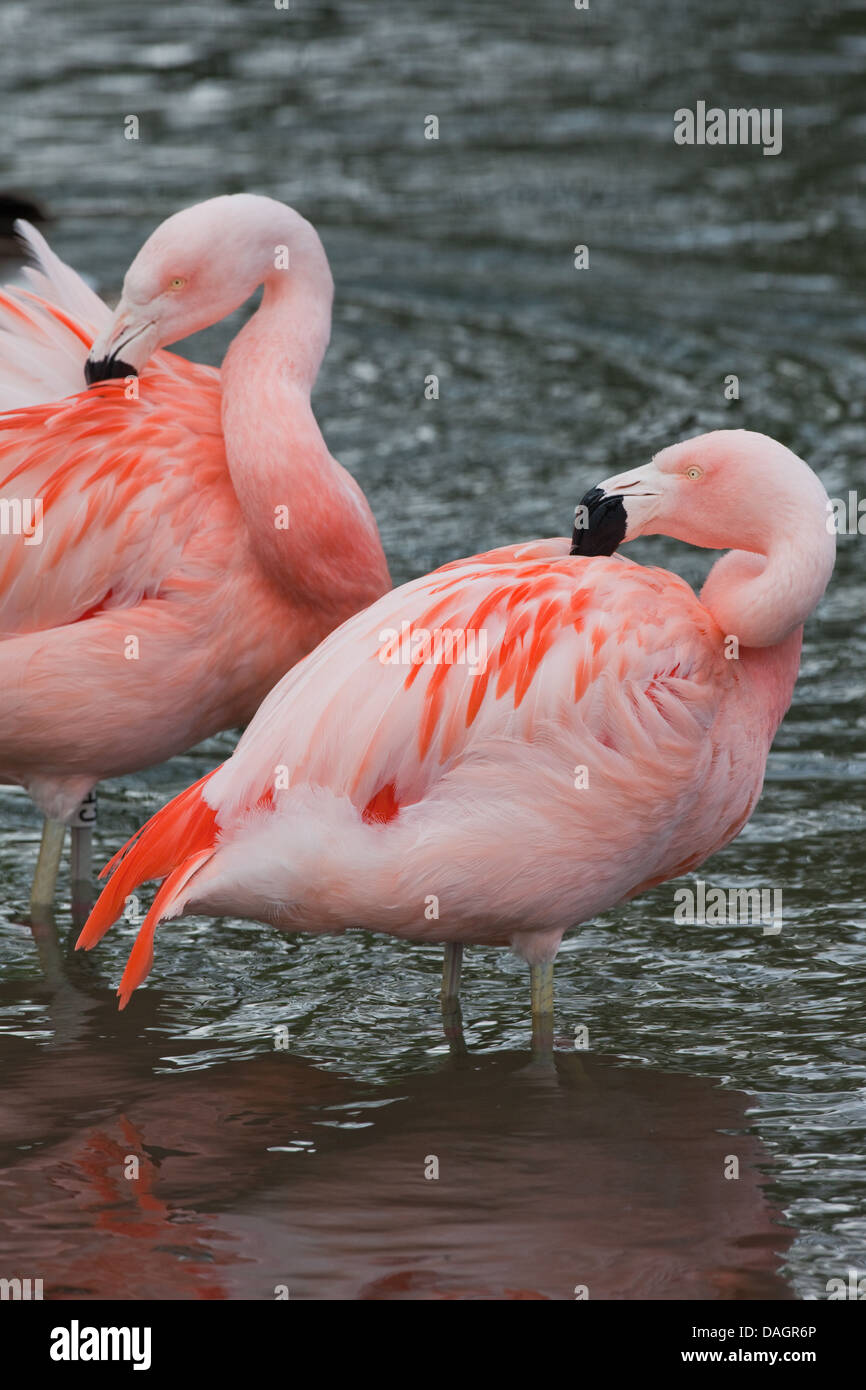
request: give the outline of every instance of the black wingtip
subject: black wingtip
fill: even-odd
[[[93,361],[90,357],[86,360],[84,370],[85,380],[88,386],[104,381],[138,375],[137,370],[132,366],[121,359],[109,357]]]
[[[573,532],[570,554],[585,556],[608,556],[613,554],[626,537],[627,519],[625,506],[621,495],[606,496],[601,488],[595,486],[585,494],[577,508],[577,518]],[[585,519],[586,525],[578,524]]]

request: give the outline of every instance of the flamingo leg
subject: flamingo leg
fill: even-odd
[[[38,857],[31,891],[30,904],[31,914],[39,915],[52,908],[56,887],[66,830],[65,822],[45,818]]]
[[[73,825],[71,832],[71,877],[74,884],[78,882],[85,882],[89,883],[92,871],[92,826],[85,826]]]
[[[70,872],[72,891],[72,914],[74,925],[81,926],[88,916],[94,901],[92,886],[92,848],[93,830],[97,817],[97,802],[96,789],[92,788],[79,806],[71,823],[71,839]]]
[[[463,948],[461,943],[449,942],[445,944],[441,992],[442,1007],[444,1012],[448,1004],[452,1006],[459,1001],[460,982],[462,966]]]
[[[71,831],[70,869],[72,889],[72,914],[76,925],[83,924],[93,905],[92,878],[92,826],[73,825]]]
[[[461,943],[450,942],[445,944],[441,992],[441,1007],[444,1033],[452,1051],[465,1051],[459,993],[462,964],[463,948]]]
[[[532,1035],[532,1049],[534,1053],[551,1053],[553,1048],[554,1002],[554,969],[552,961],[530,964]]]

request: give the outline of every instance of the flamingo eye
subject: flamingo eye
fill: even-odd
[[[699,480],[703,475],[703,471],[700,467],[693,465],[686,470],[686,477],[692,480]]]
[[[175,277],[170,280],[168,288],[173,291],[181,289],[185,285],[186,281],[183,277]]]

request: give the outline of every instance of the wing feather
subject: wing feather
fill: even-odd
[[[221,436],[219,373],[159,353],[141,378],[139,399],[127,399],[123,381],[108,382],[65,400],[8,412],[0,418],[0,633],[5,637],[77,621],[101,607],[130,607],[158,593],[165,578],[175,570],[191,537],[203,526],[203,508],[232,506],[232,493]],[[27,518],[29,525],[23,528],[15,518]]]
[[[222,515],[233,503],[222,442],[219,372],[159,351],[140,378],[139,399],[127,400],[123,382],[107,382],[85,391],[83,366],[91,343],[111,314],[106,304],[52,250],[33,226],[20,220],[15,228],[34,264],[22,271],[29,288],[3,286],[0,296],[0,639],[70,623],[108,607],[129,607],[158,594],[168,575],[174,573],[192,537],[205,530],[204,507],[216,508]]]
[[[6,285],[0,289],[0,412],[64,398],[82,388],[85,357],[94,338],[110,317],[110,309],[76,272],[56,256],[40,233],[29,222],[18,220],[15,230],[33,263],[22,270],[26,287]]]
[[[565,539],[473,557],[400,587],[342,625],[273,689],[243,736],[233,757],[214,774],[204,793],[224,826],[253,806],[274,783],[279,767],[288,786],[321,786],[348,797],[361,809],[392,783],[398,804],[416,803],[457,762],[500,740],[529,743],[577,725],[606,750],[643,743],[700,741],[715,716],[720,696],[720,645],[711,620],[688,585],[670,573],[637,566],[622,558],[571,557]],[[476,634],[476,651],[486,648],[485,663],[404,660],[414,638],[433,629]],[[395,647],[393,633],[401,633],[404,645]]]

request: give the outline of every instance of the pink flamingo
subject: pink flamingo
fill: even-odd
[[[455,998],[463,942],[509,946],[530,965],[534,1035],[540,1046],[552,1036],[553,961],[565,930],[663,881],[688,872],[738,834],[759,797],[769,746],[793,695],[804,623],[824,591],[835,560],[824,489],[807,465],[780,444],[755,432],[718,431],[665,448],[646,466],[610,479],[586,494],[573,539],[541,540],[458,561],[393,591],[335,631],[272,690],[226,763],[168,803],[109,864],[114,871],[77,943],[89,950],[113,922],[133,886],[167,875],[137,937],[118,991],[122,1008],[151,968],[155,927],[166,918],[192,911],[257,919],[288,930],[337,933],[356,926],[419,941],[448,943],[443,995]],[[715,563],[699,597],[676,575],[609,554],[622,539],[661,533],[728,553]],[[459,664],[436,659],[436,636],[448,632],[472,659]]]
[[[31,901],[35,909],[52,903],[66,824],[97,781],[153,765],[251,716],[273,682],[338,624],[390,588],[388,572],[374,519],[358,485],[330,455],[312,412],[310,394],[329,338],[333,284],[325,253],[315,229],[295,211],[268,198],[243,194],[213,199],[175,214],[155,231],[132,262],[114,315],[25,223],[20,230],[39,264],[28,290],[6,289],[0,296],[0,492],[6,517],[19,518],[0,538],[0,779],[24,785],[46,819]],[[234,339],[220,372],[158,350],[232,313],[264,282],[262,305]]]

